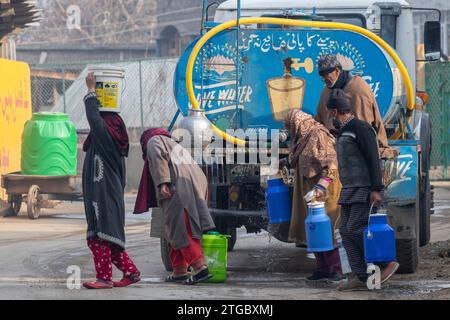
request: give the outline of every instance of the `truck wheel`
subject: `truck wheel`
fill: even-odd
[[[400,265],[398,272],[403,274],[408,273],[413,273],[417,270],[418,264],[419,255],[417,241],[416,239],[397,239],[396,242],[397,256],[397,260]]]
[[[420,236],[419,245],[424,246],[428,244],[430,239],[430,222],[431,208],[433,207],[432,200],[432,195],[429,174],[431,158],[432,139],[431,130],[431,122],[429,118],[429,114],[423,113],[421,115],[421,126],[420,135],[422,155],[421,161],[423,177],[420,181],[421,185],[420,189],[419,214],[419,234]]]
[[[166,271],[170,272],[173,271],[172,265],[169,254],[169,245],[167,240],[163,237],[164,238],[160,238],[160,246],[161,258],[166,270]]]
[[[420,228],[419,233],[419,245],[422,247],[428,244],[430,240],[430,219],[432,203],[432,199],[431,188],[428,174],[425,179],[423,179],[424,186],[425,192],[420,194],[420,202],[419,206],[420,210],[419,215],[419,220],[420,218],[419,225]]]
[[[227,251],[230,252],[234,250],[234,248],[237,238],[237,228],[228,228],[228,232],[226,234],[230,235],[232,237],[228,239],[228,247]]]
[[[13,213],[12,213],[8,216],[16,216],[19,214],[21,207],[23,199],[22,195],[8,195],[8,202],[12,209],[13,209]]]
[[[39,193],[40,189],[37,185],[32,185],[29,190],[27,198],[27,213],[30,220],[38,219],[40,212],[41,209],[40,204],[40,197]]]
[[[227,251],[229,252],[233,251],[237,238],[237,229],[234,227],[224,227],[222,226],[217,228],[218,232],[221,234],[230,236],[230,238],[228,238],[228,246]]]

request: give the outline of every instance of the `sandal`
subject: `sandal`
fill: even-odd
[[[179,283],[183,283],[183,282],[188,280],[189,277],[188,274],[184,274],[179,276],[175,276],[172,274],[171,274],[166,277],[165,282]]]
[[[138,282],[141,280],[141,276],[139,271],[134,272],[136,273],[129,275],[131,276],[125,276],[119,281],[114,281],[113,284],[114,287],[126,287],[130,285]]]
[[[214,276],[210,273],[209,272],[208,268],[206,268],[193,275],[189,276],[183,283],[183,284],[188,285],[194,285],[198,283],[203,282],[213,277]]]
[[[111,289],[113,288],[113,284],[112,281],[107,281],[99,279],[95,280],[97,281],[91,282],[87,282],[83,283],[83,286],[88,289]]]

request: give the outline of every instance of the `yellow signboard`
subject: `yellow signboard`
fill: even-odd
[[[30,79],[30,70],[28,64],[21,62],[0,59],[0,175],[17,171],[20,171],[21,149],[21,136],[25,122],[31,118],[32,113]],[[6,191],[0,188],[0,199],[6,200]]]

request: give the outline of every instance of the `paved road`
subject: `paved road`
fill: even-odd
[[[80,266],[83,280],[94,278],[94,271],[90,253],[85,243],[85,223],[82,203],[65,203],[55,209],[46,209],[38,220],[30,221],[23,211],[17,218],[0,218],[0,249],[2,256],[0,263],[0,299],[201,299],[433,299],[450,299],[450,278],[418,278],[421,274],[414,276],[395,276],[383,290],[375,292],[351,293],[338,293],[333,285],[307,283],[304,278],[313,270],[314,260],[309,259],[304,250],[289,244],[281,243],[264,232],[257,235],[245,233],[245,229],[239,230],[238,240],[234,252],[229,254],[229,280],[223,284],[208,284],[192,287],[164,283],[165,272],[160,258],[159,239],[149,238],[150,224],[150,214],[137,215],[127,214],[127,225],[126,229],[128,250],[143,274],[143,281],[132,287],[119,289],[98,291],[84,290],[69,290],[66,285],[68,267],[73,265]],[[445,186],[436,187],[437,199],[435,214],[432,218],[432,242],[450,240],[450,188]],[[134,196],[126,196],[126,211],[131,212],[134,201]],[[115,269],[114,277],[119,278],[121,274]]]

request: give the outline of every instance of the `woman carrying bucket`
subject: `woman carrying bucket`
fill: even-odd
[[[196,164],[187,150],[171,138],[170,133],[161,128],[153,128],[145,131],[141,137],[141,146],[145,163],[142,175],[134,213],[140,213],[147,212],[149,208],[160,206],[164,212],[165,220],[165,236],[169,244],[169,253],[173,269],[173,273],[166,278],[166,282],[174,282],[188,284],[193,284],[210,279],[212,275],[209,271],[202,251],[201,240],[204,232],[215,228],[207,203],[208,188],[207,179],[200,167]],[[193,274],[187,273],[190,266],[193,270]]]
[[[291,168],[295,168],[295,176],[294,193],[291,222],[289,233],[289,240],[299,244],[306,244],[305,220],[307,215],[307,207],[304,197],[310,190],[314,190],[316,199],[325,199],[325,207],[334,227],[340,213],[340,209],[337,203],[340,191],[340,185],[338,177],[338,166],[334,138],[325,127],[316,121],[309,115],[299,110],[294,110],[289,112],[285,120],[285,127],[289,131],[291,139],[291,151],[289,157],[289,164]],[[333,250],[315,253],[317,267],[313,274],[306,278],[311,281],[323,280],[332,281],[339,281],[344,279],[342,273],[338,248]]]
[[[88,226],[87,237],[88,245],[93,254],[97,278],[96,282],[87,282],[82,285],[89,289],[104,289],[127,286],[140,280],[140,273],[125,250],[125,234],[124,230],[125,218],[124,198],[125,176],[125,158],[128,154],[129,142],[126,127],[122,119],[116,112],[103,112],[101,104],[97,97],[96,90],[96,78],[94,73],[89,73],[86,79],[88,93],[84,98],[87,118],[90,128],[90,132],[83,146],[86,156],[84,163],[82,179],[85,210]],[[112,282],[112,263],[124,273],[121,282]]]

